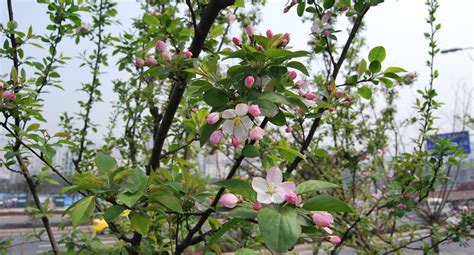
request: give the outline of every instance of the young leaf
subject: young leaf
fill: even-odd
[[[360,96],[366,99],[370,99],[372,95],[372,93],[371,89],[366,86],[365,86],[358,88],[358,90],[357,91]]]
[[[83,198],[75,204],[74,204],[72,209],[69,212],[70,215],[74,226],[77,226],[82,223],[86,220],[91,217],[94,211],[96,203],[95,202],[95,197],[93,196],[88,196]]]
[[[219,181],[214,184],[221,187],[224,187],[232,192],[240,195],[247,199],[251,199],[249,200],[254,201],[256,200],[256,193],[253,189],[251,185],[249,183],[242,180],[232,179],[228,180]]]
[[[253,145],[251,144],[247,144],[242,150],[242,155],[246,157],[252,158],[254,157],[258,157],[260,154],[259,150]]]
[[[229,230],[239,223],[242,220],[240,219],[231,219],[231,220],[224,224],[212,237],[208,242],[205,247],[205,250],[209,249],[210,245],[211,246],[218,240]]]
[[[121,205],[112,205],[112,206],[106,209],[104,213],[104,218],[107,222],[112,221],[122,213],[122,212],[127,208]]]
[[[337,198],[326,194],[322,194],[324,195],[319,195],[311,198],[304,203],[303,208],[310,211],[318,211],[339,212],[347,212],[349,213],[354,211],[346,204]]]
[[[148,216],[141,214],[132,212],[130,216],[130,222],[132,229],[143,235],[146,235],[148,232],[150,225],[151,221]]]
[[[175,197],[170,195],[165,195],[161,196],[153,197],[153,199],[157,201],[166,207],[176,212],[182,213],[184,212],[181,205],[180,201]]]
[[[383,62],[386,56],[386,52],[384,47],[383,46],[379,46],[374,48],[369,52],[369,61],[371,62],[376,61]]]
[[[284,207],[277,210],[271,207],[265,207],[259,210],[257,215],[260,232],[265,243],[268,248],[276,252],[285,252],[292,248],[299,238],[301,234],[301,227],[297,219],[297,213],[295,209],[288,207]]]
[[[204,93],[203,97],[205,102],[209,105],[213,107],[219,107],[224,105],[228,102],[229,98],[227,94],[219,89],[213,88]]]
[[[95,158],[95,162],[99,172],[103,173],[107,173],[116,169],[117,164],[116,160],[112,157],[101,152],[98,152]]]
[[[296,191],[298,195],[310,192],[319,191],[319,190],[336,188],[339,186],[338,185],[328,182],[321,181],[315,180],[310,180],[301,183],[297,186]]]

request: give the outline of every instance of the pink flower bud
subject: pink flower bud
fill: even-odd
[[[338,236],[329,236],[328,235],[327,240],[334,245],[336,245],[340,243],[341,243],[341,238]]]
[[[283,39],[282,41],[282,45],[285,46],[288,44],[288,40],[287,39]]]
[[[329,35],[329,31],[328,30],[324,30],[322,33],[323,38],[324,37],[328,37]]]
[[[285,129],[285,132],[288,133],[292,132],[293,128],[289,126],[288,125]]]
[[[343,106],[345,107],[349,107],[351,103],[351,102],[347,100],[343,102]]]
[[[330,84],[328,86],[327,84],[327,89],[330,93],[332,90],[332,85]]]
[[[262,204],[258,202],[255,202],[252,207],[253,207],[253,209],[257,211],[261,209],[262,208]]]
[[[330,11],[328,11],[323,15],[327,17],[327,19],[330,19],[333,15],[334,14]]]
[[[328,227],[333,223],[333,219],[332,215],[326,212],[314,212],[311,216],[315,224],[320,227]]]
[[[252,25],[250,23],[246,28],[246,34],[250,37],[254,36],[255,31]]]
[[[245,78],[244,82],[247,87],[250,88],[252,87],[255,81],[254,77],[253,76],[249,76]]]
[[[294,205],[298,204],[299,200],[299,199],[296,193],[292,191],[289,192],[284,195],[284,200],[289,203]]]
[[[306,98],[311,101],[315,100],[317,98],[316,94],[312,92],[308,92],[306,95]]]
[[[187,51],[184,53],[185,59],[190,59],[193,55],[191,51]]]
[[[136,59],[135,60],[135,64],[137,67],[141,67],[144,66],[145,62],[143,59],[139,58],[138,58]]]
[[[155,65],[157,64],[157,60],[156,60],[152,57],[148,57],[145,62],[145,64],[151,66],[151,65]]]
[[[170,51],[166,50],[162,52],[163,59],[168,61],[172,59],[172,56]]]
[[[250,105],[248,111],[251,115],[255,117],[259,117],[261,113],[260,108],[259,110],[259,106],[254,104],[255,105]]]
[[[296,5],[298,1],[299,0],[292,0],[291,5]]]
[[[219,201],[224,207],[230,208],[234,208],[239,200],[234,194],[230,193],[223,194]]]
[[[337,90],[335,94],[337,98],[342,98],[344,96],[344,92],[340,90],[338,90],[338,92]]]
[[[249,138],[253,140],[258,140],[256,141],[263,139],[263,138],[265,135],[265,131],[263,129],[258,126],[257,126],[253,128],[252,128],[249,133]]]
[[[257,50],[261,51],[265,50],[264,49],[262,45],[257,45]]]
[[[351,101],[353,99],[352,95],[347,95],[347,99]]]
[[[166,43],[160,40],[158,40],[156,44],[156,48],[160,51],[163,52],[168,51],[168,49]]]
[[[14,92],[10,90],[5,91],[3,93],[3,97],[7,99],[12,101],[16,100],[16,96]]]
[[[218,131],[215,131],[211,134],[210,139],[211,144],[220,144],[222,137],[222,132],[220,130],[216,130]]]
[[[346,6],[342,6],[340,9],[341,12],[344,12],[348,10],[348,7]]]
[[[465,206],[461,206],[460,209],[461,209],[463,213],[468,213],[469,211],[469,207],[468,207],[464,205]]]
[[[236,138],[238,137],[233,136],[231,140],[231,143],[234,148],[238,147],[240,143],[238,139]]]
[[[266,35],[268,38],[272,38],[273,36],[273,32],[269,29],[266,31]]]
[[[290,34],[289,33],[285,33],[283,36],[283,39],[286,40],[286,44],[288,44],[290,41]]]
[[[236,37],[234,37],[233,36],[232,41],[235,45],[240,45],[240,39]]]
[[[292,80],[296,79],[297,75],[296,71],[290,71],[289,74],[289,79]]]
[[[398,203],[397,208],[403,210],[407,208],[408,207],[404,204],[399,204]]]
[[[215,112],[211,112],[210,115],[209,113],[206,119],[207,123],[211,125],[216,124],[219,119],[220,118],[219,113]]]
[[[330,113],[334,112],[335,108],[334,110],[334,107],[329,107],[328,110]]]

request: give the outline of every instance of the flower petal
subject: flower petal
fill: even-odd
[[[284,182],[280,184],[277,188],[277,189],[281,189],[285,194],[289,192],[294,192],[296,188],[296,186],[294,182]]]
[[[252,181],[252,186],[254,190],[258,193],[266,193],[267,191],[267,184],[266,180],[261,177],[254,177]]]
[[[271,197],[271,201],[274,203],[280,204],[280,203],[284,202],[284,195],[277,193],[273,194]]]
[[[282,182],[283,178],[282,173],[280,169],[276,167],[273,167],[269,169],[266,179],[268,183],[272,183],[276,185],[278,187]]]
[[[235,113],[239,116],[245,116],[248,112],[248,105],[244,103],[242,103],[238,104],[235,108]]]
[[[241,118],[241,121],[244,126],[248,129],[251,129],[252,128],[254,123],[252,121],[248,116],[245,116]]]
[[[237,138],[239,142],[242,142],[248,139],[248,136],[249,132],[247,128],[242,124],[239,124],[235,126],[233,131],[233,135]]]
[[[257,193],[257,201],[263,204],[270,204],[272,201],[271,196],[267,193]]]
[[[236,114],[234,109],[227,109],[222,112],[222,118],[227,119],[232,119],[236,117]]]
[[[329,227],[324,227],[323,229],[329,234],[333,234],[332,228],[331,230]]]
[[[224,133],[229,135],[233,134],[234,126],[233,120],[228,120],[224,121],[224,122],[222,126],[222,130]]]

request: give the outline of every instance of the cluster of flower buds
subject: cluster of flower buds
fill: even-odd
[[[254,118],[259,117],[261,113],[259,106],[254,104],[250,105],[243,103],[241,103],[236,105],[234,109],[229,109],[225,110],[221,113],[217,112],[211,112],[206,118],[206,122],[211,125],[216,124],[222,116],[224,121],[221,129],[215,131],[211,134],[210,139],[211,144],[217,144],[221,143],[222,135],[226,134],[231,136],[231,143],[234,147],[238,147],[243,142],[247,140],[253,140],[260,141],[265,135],[265,131],[254,123],[250,116]]]
[[[172,60],[172,54],[169,50],[165,42],[159,39],[156,43],[156,48],[158,52],[160,52],[163,59],[164,60],[168,61]],[[139,67],[148,66],[153,66],[158,64],[157,60],[151,56],[148,56],[145,61],[141,58],[136,58],[134,62],[135,66]],[[193,55],[191,51],[185,51],[184,54],[184,58],[186,59],[190,59]]]
[[[0,99],[5,99],[7,100],[14,101],[16,100],[16,96],[14,92],[15,91],[10,90],[4,91],[4,83],[0,81]]]

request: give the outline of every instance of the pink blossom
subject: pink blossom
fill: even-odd
[[[288,125],[285,129],[285,132],[288,133],[292,132],[293,128],[289,126]]]
[[[185,59],[190,59],[193,55],[191,51],[187,51],[184,53]]]
[[[7,99],[12,101],[16,100],[16,96],[14,92],[10,90],[5,91],[3,93],[3,97]]]
[[[262,51],[264,50],[263,46],[259,44],[258,46],[257,44],[257,50]]]
[[[253,209],[257,211],[261,209],[262,208],[262,204],[258,202],[255,202],[252,207],[253,207]]]
[[[229,23],[231,23],[235,21],[236,20],[236,16],[231,12],[230,12],[226,14],[227,19]]]
[[[332,90],[332,85],[330,84],[328,86],[327,84],[327,89],[330,93]]]
[[[283,36],[283,39],[286,40],[286,44],[290,42],[290,34],[289,33],[285,33]]]
[[[249,133],[249,138],[252,140],[258,140],[256,141],[263,139],[263,138],[265,135],[265,131],[261,128],[259,126],[255,126],[257,127],[252,128]]]
[[[328,110],[330,113],[334,112],[335,108],[334,110],[334,107],[329,107]]]
[[[239,200],[234,194],[230,193],[223,194],[219,201],[224,207],[230,208],[234,208],[238,202]]]
[[[273,36],[273,32],[269,29],[266,31],[266,35],[268,38],[272,38]]]
[[[289,74],[289,79],[292,80],[296,79],[297,75],[296,71],[290,71]]]
[[[231,143],[234,148],[238,147],[240,143],[237,137],[233,136],[231,140]]]
[[[244,82],[247,87],[250,88],[252,87],[255,81],[254,77],[253,76],[249,76],[245,78]]]
[[[338,92],[337,90],[335,94],[337,98],[342,98],[344,96],[344,92],[340,90],[338,90]]]
[[[211,134],[210,139],[211,144],[220,144],[222,137],[222,132],[220,130],[216,130],[218,131],[215,131]]]
[[[285,46],[288,44],[288,40],[287,39],[283,39],[282,41],[282,45]]]
[[[347,95],[347,98],[350,102],[353,98],[352,95]]]
[[[138,67],[142,67],[145,63],[146,62],[142,59],[140,58],[136,58],[138,59],[135,59],[135,65]]]
[[[286,193],[290,192],[294,192],[296,187],[295,183],[291,182],[283,182],[283,177],[282,173],[280,169],[276,167],[271,167],[267,174],[266,179],[259,177],[255,177],[252,181],[252,185],[253,189],[257,192],[257,201],[263,204],[267,204],[274,203],[279,204],[284,202],[284,197]]]
[[[219,113],[215,112],[211,112],[206,118],[207,123],[211,125],[216,124],[219,119],[220,118]]]
[[[155,65],[157,64],[157,60],[156,60],[152,57],[148,57],[145,62],[146,65]]]
[[[254,124],[248,115],[249,106],[245,103],[241,103],[236,105],[235,109],[228,109],[222,112],[222,118],[225,120],[222,126],[222,129],[225,134],[233,135],[237,139],[239,143],[244,141],[248,139],[249,134],[249,130],[253,127]]]
[[[336,245],[340,243],[341,243],[342,240],[341,239],[339,236],[329,236],[328,235],[327,240],[330,242],[334,245]]]
[[[306,97],[307,99],[312,101],[316,99],[317,98],[316,94],[312,92],[308,92],[306,95]]]
[[[468,207],[464,205],[465,206],[461,206],[460,208],[463,213],[468,213],[469,211],[469,207]]]
[[[162,52],[163,59],[168,61],[172,59],[172,55],[170,51],[166,50]]]
[[[329,31],[328,30],[324,30],[322,33],[323,38],[324,37],[328,37],[329,35]]]
[[[232,41],[235,45],[240,45],[240,39],[236,37],[234,37],[233,36]]]
[[[250,23],[246,28],[246,34],[250,37],[254,36],[255,31],[252,25]]]
[[[299,0],[292,0],[291,5],[296,5],[298,1]]]
[[[249,108],[249,112],[252,116],[257,117],[259,117],[261,113],[260,108],[259,110],[259,106],[254,104],[255,105],[250,105]]]
[[[349,100],[347,100],[343,102],[343,106],[345,107],[349,107],[351,103]]]
[[[295,192],[291,191],[287,193],[286,193],[284,197],[284,200],[289,203],[292,204],[296,205],[300,202],[300,198]]]
[[[333,224],[333,218],[331,214],[326,212],[314,212],[311,216],[313,220],[313,221],[317,226],[325,228],[331,226],[329,225]]]
[[[166,43],[161,40],[158,40],[156,44],[156,48],[160,51],[163,52],[168,51],[168,49]]]

